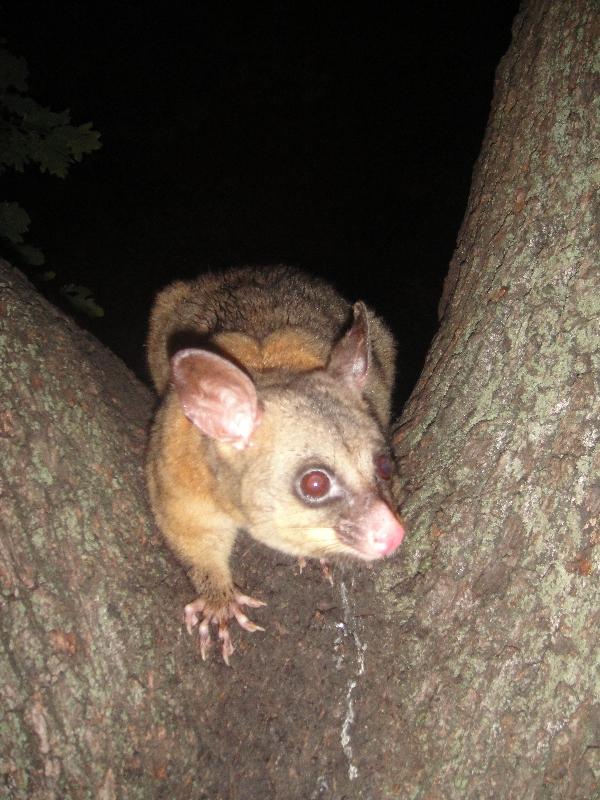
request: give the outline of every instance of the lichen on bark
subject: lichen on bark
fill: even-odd
[[[441,306],[443,317],[421,379],[403,415],[396,438],[406,477],[407,513],[417,527],[407,565],[419,586],[411,591],[412,616],[405,611],[409,663],[435,673],[420,688],[411,683],[404,701],[410,729],[419,721],[419,749],[426,747],[432,766],[423,767],[420,787],[445,787],[445,797],[591,797],[600,785],[600,660],[597,640],[599,551],[600,283],[598,270],[600,175],[598,155],[600,42],[597,3],[526,3],[515,23],[515,40],[498,71],[496,94],[465,217]]]

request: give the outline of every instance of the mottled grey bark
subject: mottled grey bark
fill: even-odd
[[[395,438],[404,476],[399,488],[412,531],[399,556],[382,565],[336,571],[333,590],[313,567],[300,577],[288,560],[246,541],[237,549],[237,579],[244,589],[270,603],[253,617],[268,629],[252,636],[234,630],[236,649],[230,671],[217,658],[204,664],[181,624],[181,608],[193,594],[184,573],[166,550],[148,516],[142,470],[145,430],[154,401],[120,363],[39,297],[17,271],[0,266],[0,522],[0,798],[187,798],[192,800],[460,798],[596,798],[600,776],[599,524],[600,292],[598,265],[599,4],[589,0],[527,2],[515,25],[515,42],[500,67],[492,114],[442,303],[443,323]]]
[[[391,692],[407,740],[395,742],[392,773],[408,798],[600,798],[600,294],[600,3],[589,0],[526,2],[514,25],[514,44],[499,68],[492,112],[441,305],[442,324],[396,436],[406,481],[407,513],[414,527],[402,565],[387,568],[379,577],[380,591],[388,591],[395,632],[392,639],[401,672]]]
[[[195,642],[182,628],[182,607],[194,594],[182,569],[170,555],[149,518],[143,476],[143,450],[154,399],[113,356],[38,296],[19,272],[0,262],[0,447],[1,525],[0,548],[0,798],[211,798],[278,798],[342,796],[348,779],[348,746],[343,738],[351,726],[351,685],[360,660],[349,598],[338,599],[348,579],[339,573],[337,597],[316,568],[299,577],[291,561],[243,541],[237,559],[240,585],[269,601],[269,608],[254,614],[268,629],[252,636],[236,630],[232,670],[218,659],[202,664]]]

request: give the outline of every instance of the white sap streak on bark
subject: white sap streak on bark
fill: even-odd
[[[365,672],[365,658],[366,644],[361,643],[357,630],[356,619],[348,597],[347,589],[344,581],[340,582],[340,591],[344,613],[344,632],[346,636],[351,635],[355,645],[357,654],[357,664],[355,677],[349,679],[346,692],[346,710],[340,735],[342,747],[348,763],[348,774],[351,781],[358,777],[358,770],[353,761],[353,751],[351,741],[351,729],[355,719],[354,702],[354,691],[358,682],[358,678]]]

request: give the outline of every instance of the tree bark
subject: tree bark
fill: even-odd
[[[233,633],[237,647],[231,671],[217,658],[203,664],[194,640],[182,629],[182,607],[194,594],[183,570],[170,554],[149,517],[143,474],[143,452],[154,399],[116,358],[37,295],[19,272],[0,262],[0,379],[3,390],[0,414],[1,494],[0,584],[2,591],[0,666],[0,796],[15,798],[240,798],[342,797],[347,783],[347,746],[342,740],[351,723],[351,687],[358,657],[351,600],[344,575],[338,575],[337,597],[316,568],[295,575],[292,562],[251,542],[240,543],[238,583],[269,602],[269,611],[254,613],[268,628],[265,634]]]
[[[525,2],[515,24],[513,45],[499,68],[492,113],[441,306],[442,324],[395,437],[403,475],[397,492],[412,530],[400,556],[376,567],[336,568],[333,590],[314,567],[298,576],[289,560],[248,541],[240,543],[236,560],[239,585],[270,604],[254,618],[268,629],[252,636],[236,631],[232,670],[216,659],[203,663],[181,624],[181,608],[194,594],[182,569],[172,558],[152,524],[146,503],[142,461],[153,398],[112,355],[36,295],[18,271],[0,266],[1,495],[0,584],[0,798],[189,798],[193,800],[441,798],[592,798],[600,795],[599,531],[600,291],[598,268],[599,5],[591,0]]]
[[[401,569],[388,569],[394,622],[404,633],[393,637],[410,678],[400,680],[392,693],[408,740],[398,746],[393,770],[407,797],[600,798],[600,652],[599,645],[600,501],[599,482],[600,352],[599,192],[600,184],[600,5],[586,0],[525,2],[515,22],[513,44],[498,70],[495,97],[481,154],[475,169],[469,203],[441,300],[442,321],[420,380],[404,412],[396,439],[406,477],[407,513],[414,527]]]

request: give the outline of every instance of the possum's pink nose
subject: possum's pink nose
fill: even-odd
[[[402,526],[387,504],[379,499],[370,510],[368,518],[368,545],[373,558],[386,556],[393,552],[401,543],[405,532]]]

